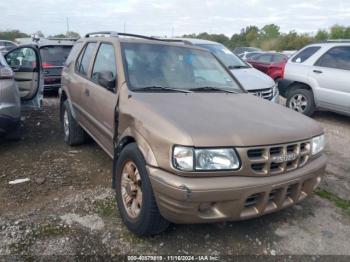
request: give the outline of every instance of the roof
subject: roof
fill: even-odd
[[[17,38],[16,41],[18,43],[21,45],[28,45],[30,44],[35,45],[40,47],[43,46],[57,45],[68,46],[73,46],[75,42],[77,39],[55,39],[57,38],[52,39],[48,39],[42,38],[38,41],[33,41],[33,39],[31,38]]]

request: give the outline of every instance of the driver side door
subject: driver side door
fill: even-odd
[[[43,78],[40,55],[39,51],[37,47],[33,45],[23,45],[12,50],[5,54],[5,58],[7,63],[12,69],[15,75],[15,81],[19,90],[22,105],[33,107],[41,107],[42,103],[43,95]]]

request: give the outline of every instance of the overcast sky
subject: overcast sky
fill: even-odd
[[[9,29],[18,29],[27,33],[32,33],[38,30],[42,30],[44,34],[49,35],[61,33],[67,31],[66,18],[69,17],[70,30],[83,34],[87,32],[102,30],[124,31],[124,23],[127,32],[138,33],[149,35],[171,35],[173,31],[175,35],[204,32],[215,33],[223,33],[229,36],[240,31],[241,28],[250,25],[262,26],[271,23],[275,23],[281,27],[281,31],[286,32],[293,30],[300,32],[314,32],[321,28],[328,28],[335,23],[350,26],[350,0],[311,0],[307,1],[279,0],[152,0],[102,0],[98,1],[86,0],[9,0],[0,2],[0,30]]]

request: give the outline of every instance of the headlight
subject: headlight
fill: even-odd
[[[230,170],[235,170],[239,168],[240,164],[239,160],[234,149],[233,148],[215,149],[198,149],[187,147],[175,146],[173,154],[173,162],[175,167],[181,170],[188,171],[197,171]]]
[[[319,135],[321,136],[314,137],[311,142],[312,155],[315,155],[319,153],[324,150],[325,144],[325,139],[324,135]]]

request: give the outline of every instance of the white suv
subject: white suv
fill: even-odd
[[[306,46],[290,58],[286,65],[284,77],[289,83],[283,92],[281,89],[281,94],[287,98],[286,105],[290,108],[306,115],[312,115],[315,110],[322,109],[341,113],[346,115],[350,115],[350,40],[342,41],[328,41],[323,43],[319,43]]]

